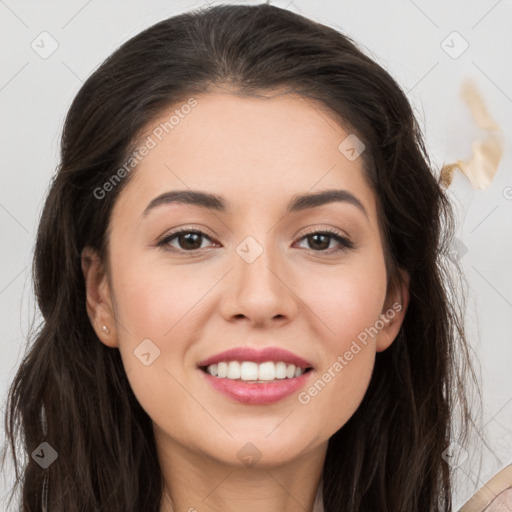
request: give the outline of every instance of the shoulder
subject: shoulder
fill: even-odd
[[[498,473],[478,490],[462,507],[458,512],[493,512],[497,511],[504,512],[512,512],[512,463]]]

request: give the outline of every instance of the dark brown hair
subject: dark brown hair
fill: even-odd
[[[93,195],[132,154],[147,125],[168,108],[193,95],[222,88],[241,95],[262,95],[284,90],[321,103],[367,146],[362,155],[366,176],[376,196],[385,244],[388,286],[399,283],[399,268],[410,273],[410,303],[398,337],[386,351],[377,353],[373,375],[365,397],[351,419],[330,438],[322,477],[325,512],[435,512],[452,510],[452,475],[442,454],[452,440],[464,445],[471,417],[465,386],[470,381],[477,384],[463,327],[463,306],[449,268],[458,268],[448,257],[454,222],[450,204],[426,152],[421,133],[407,97],[390,75],[344,34],[292,12],[266,4],[256,5],[219,5],[182,14],[157,23],[123,44],[88,78],[72,102],[63,129],[60,165],[49,190],[41,217],[35,249],[33,273],[37,302],[43,316],[9,390],[6,429],[15,461],[17,482],[22,484],[20,511],[40,511],[44,500],[52,512],[159,512],[163,488],[151,421],[131,391],[118,350],[109,348],[98,340],[86,312],[84,279],[81,268],[81,250],[89,245],[105,258],[108,241],[107,229],[112,208],[129,175],[99,201]],[[44,470],[29,456],[44,440],[59,453],[56,461]],[[23,473],[19,475],[15,441],[21,430],[24,456]],[[452,432],[458,410],[458,437]]]

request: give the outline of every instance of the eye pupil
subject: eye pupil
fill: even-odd
[[[189,249],[193,250],[199,248],[201,245],[200,241],[201,235],[198,233],[191,232],[187,232],[187,233],[179,235],[178,239],[181,246],[185,249]],[[197,242],[199,239],[199,244],[197,247]]]
[[[311,240],[314,240],[313,246],[312,248],[315,248],[320,250],[324,250],[328,248],[329,246],[329,236],[324,234],[314,234],[307,237]],[[319,248],[317,244],[316,248],[315,245],[319,240],[319,238],[324,238],[324,242],[324,243],[320,242],[320,246]],[[326,238],[328,242],[325,242]],[[311,243],[310,246],[311,247]]]

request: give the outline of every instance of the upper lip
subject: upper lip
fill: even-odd
[[[261,349],[256,349],[249,347],[239,347],[230,349],[214,355],[198,363],[198,367],[204,367],[221,362],[238,361],[250,361],[258,363],[268,362],[266,361],[284,362],[288,364],[292,364],[303,369],[312,368],[312,364],[306,360],[287,350],[277,347],[268,347]]]

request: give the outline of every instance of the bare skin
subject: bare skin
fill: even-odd
[[[506,512],[512,510],[512,463],[504,468],[495,475],[476,492],[464,505],[458,512]]]
[[[356,411],[368,387],[377,351],[386,350],[397,336],[409,302],[407,274],[402,288],[386,294],[386,274],[381,234],[378,229],[375,197],[364,177],[361,158],[350,161],[337,147],[349,135],[316,102],[289,95],[253,99],[220,92],[195,96],[199,104],[143,158],[118,198],[111,216],[109,247],[109,274],[92,250],[83,250],[83,269],[86,279],[88,312],[98,337],[106,346],[119,348],[128,379],[138,400],[153,421],[159,458],[167,488],[160,512],[181,511],[311,512],[330,438]],[[269,405],[247,405],[228,398],[209,386],[197,362],[225,350],[239,346],[284,348],[313,363],[308,388],[331,368],[331,380],[306,403],[294,395]],[[228,206],[224,212],[177,202],[161,204],[143,215],[148,204],[161,193],[178,190],[197,190],[223,196]],[[285,210],[293,195],[345,189],[358,199],[366,212],[347,201],[336,201],[289,213]],[[354,339],[391,310],[395,313],[345,364],[340,372],[332,369],[335,362],[352,348]],[[156,242],[178,228],[204,232],[193,250],[191,240],[178,236],[159,247]],[[161,352],[147,367],[133,352],[148,338]],[[248,442],[256,447],[257,463],[249,467],[239,455]],[[354,243],[350,250],[329,234],[314,240],[311,235],[330,229]],[[249,264],[236,249],[241,245],[253,251],[261,246],[262,254]],[[147,133],[170,115],[166,112],[149,127]],[[249,236],[257,245],[242,245]]]

